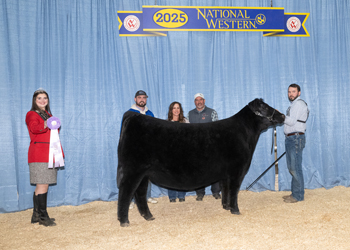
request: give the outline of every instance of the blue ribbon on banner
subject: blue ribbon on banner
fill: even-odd
[[[262,7],[258,8],[248,7],[210,7],[179,6],[143,6],[143,26],[145,31],[215,31],[257,31],[284,32],[284,8],[268,8]]]

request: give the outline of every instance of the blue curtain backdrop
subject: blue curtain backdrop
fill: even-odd
[[[220,120],[234,114],[255,98],[263,98],[267,103],[285,113],[288,106],[287,91],[289,84],[295,82],[301,85],[303,98],[308,104],[310,110],[303,161],[306,188],[311,189],[350,185],[349,123],[350,89],[350,3],[346,0],[299,0],[291,1],[273,0],[274,7],[284,7],[286,13],[300,12],[311,14],[305,25],[311,37],[263,37],[261,32],[168,32],[168,37],[119,37],[117,11],[122,10],[142,11],[142,5],[154,5],[154,0],[133,1],[127,0],[0,0],[0,127],[1,148],[0,153],[0,212],[10,212],[32,208],[32,195],[35,187],[30,185],[27,158],[29,139],[24,117],[31,107],[32,94],[39,87],[46,89],[50,96],[52,113],[61,119],[62,124],[60,137],[66,156],[64,169],[58,171],[58,183],[49,189],[49,206],[78,205],[97,200],[111,201],[117,199],[118,191],[116,184],[117,160],[117,149],[122,115],[132,105],[135,92],[141,88],[149,94],[148,106],[157,117],[165,119],[169,104],[176,100],[182,103],[186,113],[194,108],[193,95],[198,92],[204,93],[207,105],[217,110]],[[274,155],[270,154],[272,130],[270,129],[261,135],[248,173],[241,187],[243,190],[274,161]],[[198,0],[188,1],[158,0],[157,5],[229,6],[270,7],[271,0],[224,0],[220,1]],[[285,157],[279,163],[279,190],[289,190],[291,178],[286,168]],[[253,187],[253,191],[274,190],[274,168]],[[283,127],[277,127],[278,154],[284,153],[284,142]],[[152,192],[155,197],[166,194],[165,190],[153,186]]]

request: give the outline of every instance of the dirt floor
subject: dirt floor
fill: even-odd
[[[196,201],[194,196],[187,196],[185,202],[170,203],[167,197],[158,198],[159,203],[149,205],[155,220],[147,221],[140,216],[137,209],[130,210],[130,227],[124,228],[120,227],[117,217],[117,202],[106,202],[98,201],[79,206],[67,206],[48,208],[50,216],[56,218],[57,226],[53,227],[47,227],[30,223],[32,210],[6,214],[0,214],[0,249],[142,249],[225,249],[229,250],[240,249],[291,249],[295,250],[304,249],[350,249],[350,188],[340,186],[330,189],[306,190],[305,201],[292,204],[283,203],[282,196],[290,194],[286,192],[277,192],[267,191],[259,193],[248,191],[240,191],[239,196],[239,204],[241,215],[233,215],[221,207],[221,200],[216,200],[211,196],[205,196],[203,202]]]

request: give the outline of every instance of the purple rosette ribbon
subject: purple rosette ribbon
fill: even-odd
[[[61,124],[60,120],[56,117],[51,116],[47,121],[47,126],[50,130],[50,138],[49,153],[49,157],[48,168],[50,168],[64,166],[64,161],[62,149],[60,141],[58,132],[58,128],[60,128]]]
[[[53,116],[51,117],[47,120],[47,124],[48,128],[52,130],[57,129],[61,126],[61,122],[60,122],[59,118]]]

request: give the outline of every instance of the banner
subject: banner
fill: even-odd
[[[284,24],[283,26],[284,16],[284,8],[264,8],[242,7],[214,7],[172,6],[143,6],[143,20],[144,30],[149,31],[205,31],[264,31],[283,32]]]
[[[118,11],[119,27],[119,36],[166,36],[166,31],[236,31],[263,32],[263,36],[310,36],[304,25],[310,13],[284,13],[284,8],[262,7],[228,7],[206,6],[143,6],[143,11]]]

